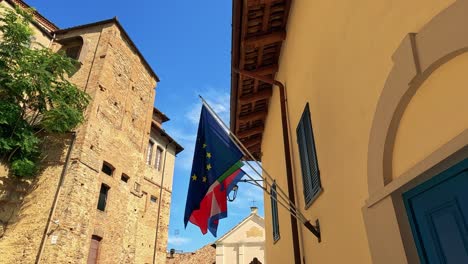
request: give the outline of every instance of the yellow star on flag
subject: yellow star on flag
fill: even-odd
[[[212,168],[211,164],[208,164],[206,167],[207,170],[210,170]]]
[[[206,182],[207,181],[207,177],[205,175],[202,179],[203,182]]]
[[[208,145],[204,143],[202,147],[202,148],[206,148],[207,146]]]
[[[207,158],[211,158],[211,153],[207,152],[206,156]]]
[[[195,181],[197,180],[197,176],[194,174],[195,175],[191,176],[192,180]]]

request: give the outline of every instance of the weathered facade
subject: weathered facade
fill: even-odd
[[[302,223],[290,217],[289,211],[265,195],[266,257],[267,263],[464,263],[468,261],[467,215],[468,119],[467,96],[468,34],[465,26],[468,21],[468,1],[373,1],[248,0],[234,1],[233,15],[231,128],[274,179],[312,224],[319,220],[321,240],[317,239]]]
[[[176,154],[183,149],[162,129],[162,123],[168,120],[165,115],[153,107],[158,78],[117,20],[112,19],[65,29],[59,29],[37,13],[34,28],[41,33],[42,44],[54,50],[63,50],[67,55],[75,57],[79,62],[77,71],[70,77],[71,81],[90,95],[92,100],[85,113],[86,120],[77,130],[59,140],[49,139],[56,144],[45,144],[44,149],[47,159],[44,168],[34,181],[26,181],[19,185],[3,170],[0,176],[2,191],[0,201],[2,207],[0,215],[4,228],[0,243],[2,263],[96,263],[164,263],[166,259],[166,249],[173,174]],[[26,6],[22,1],[1,1],[1,5],[12,6],[16,4]]]

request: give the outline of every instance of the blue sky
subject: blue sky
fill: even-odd
[[[62,28],[84,24],[106,19],[116,16],[161,80],[157,88],[155,106],[168,115],[172,119],[163,126],[185,149],[177,158],[174,178],[168,248],[186,251],[193,251],[215,240],[213,236],[209,234],[202,236],[198,228],[190,224],[185,231],[183,224],[183,217],[198,120],[201,104],[198,98],[199,94],[206,98],[212,106],[225,121],[229,121],[230,61],[231,43],[231,14],[232,2],[224,0],[205,0],[201,1],[179,0],[142,0],[138,1],[106,0],[88,0],[74,1],[52,0],[26,0],[27,3],[34,7],[43,15]],[[218,231],[220,236],[229,230],[250,213],[251,200],[255,200],[260,212],[263,217],[263,196],[257,187],[241,182],[237,200],[229,205],[229,217],[221,221]]]

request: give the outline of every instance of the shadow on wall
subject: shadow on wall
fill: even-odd
[[[62,172],[60,168],[64,166],[66,156],[72,137],[71,133],[63,135],[44,135],[41,137],[43,141],[41,147],[42,154],[40,168],[36,177],[26,177],[18,178],[11,174],[5,162],[0,162],[0,240],[7,232],[9,227],[20,221],[24,212],[28,211],[30,207],[36,203],[42,203],[42,213],[47,214],[50,208],[60,180],[60,173],[54,173],[58,170]],[[41,188],[43,193],[42,195],[36,193],[35,191],[42,185],[47,188]],[[44,193],[46,197],[45,201],[34,199],[43,197]]]

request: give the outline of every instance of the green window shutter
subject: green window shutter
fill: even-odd
[[[303,191],[306,207],[310,206],[315,199],[322,190],[320,179],[320,171],[319,171],[317,158],[314,139],[311,120],[309,108],[309,104],[306,104],[306,106],[296,130],[297,136],[297,142],[298,146],[302,172],[303,187]]]
[[[277,198],[276,183],[274,182],[271,187],[271,193],[270,197],[271,201],[272,223],[273,229],[273,238],[275,242],[279,240],[280,239],[279,226],[278,209],[277,202]]]

